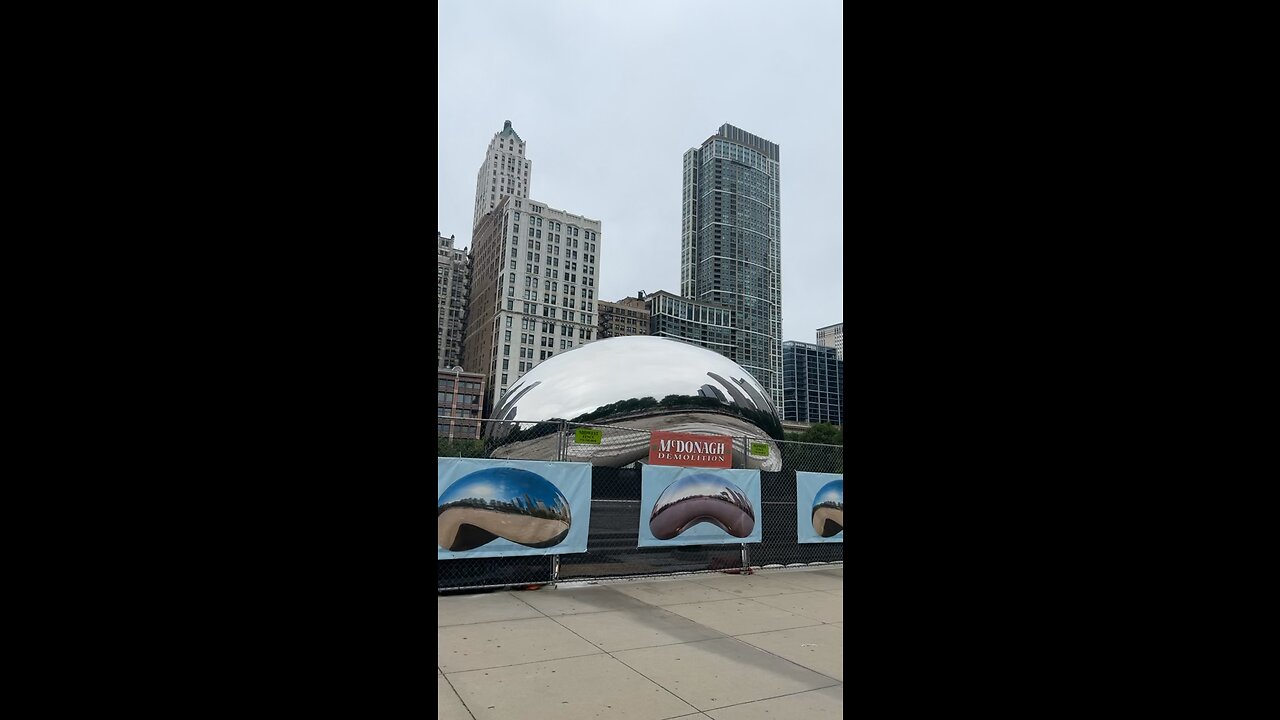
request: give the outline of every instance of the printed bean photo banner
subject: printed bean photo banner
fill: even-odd
[[[439,559],[476,558],[586,553],[591,501],[591,465],[586,463],[575,463],[463,458],[438,458],[437,542]]]
[[[799,471],[796,474],[798,543],[842,543],[844,539],[843,490],[843,474],[820,473]]]
[[[638,547],[685,545],[757,543],[761,540],[761,486],[759,470],[644,465],[642,470],[641,509]]]

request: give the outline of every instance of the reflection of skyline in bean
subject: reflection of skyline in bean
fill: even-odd
[[[649,522],[651,532],[655,538],[662,540],[673,538],[692,526],[702,522],[712,523],[735,537],[747,537],[754,528],[754,509],[748,496],[736,485],[711,474],[701,473],[682,478],[668,485],[655,501]]]
[[[567,500],[553,484],[535,473],[517,468],[496,467],[484,469],[467,475],[451,484],[440,497],[438,503],[439,512],[455,506],[496,509],[571,522],[569,505]]]
[[[651,517],[658,515],[664,509],[679,502],[699,497],[717,498],[736,506],[748,515],[754,518],[754,510],[749,498],[742,490],[735,485],[720,478],[705,473],[692,475],[676,481],[663,490],[656,501]]]
[[[843,531],[843,478],[828,483],[818,490],[814,497],[812,515],[812,522],[815,532],[822,537],[832,537]]]
[[[474,549],[499,537],[528,547],[547,547],[557,544],[567,536],[571,523],[570,507],[567,500],[554,485],[537,474],[516,468],[496,467],[470,473],[449,486],[438,500],[438,545],[450,551]]]

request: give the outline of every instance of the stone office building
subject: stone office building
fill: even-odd
[[[637,298],[627,297],[616,302],[598,301],[598,315],[599,339],[633,335],[650,335],[650,313],[641,292]]]
[[[458,439],[462,438],[475,439],[480,438],[482,409],[485,381],[483,374],[468,372],[457,366],[438,370],[437,404],[438,414],[438,437]]]

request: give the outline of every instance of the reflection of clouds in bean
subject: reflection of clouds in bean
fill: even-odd
[[[535,473],[516,468],[494,467],[468,474],[449,486],[438,500],[438,544],[447,550],[458,551],[472,549],[499,537],[530,547],[547,547],[557,544],[567,536],[571,523],[570,508],[567,500],[553,484]]]
[[[840,505],[843,505],[843,480],[839,479],[828,483],[818,490],[813,501],[815,506],[826,502],[833,502]]]

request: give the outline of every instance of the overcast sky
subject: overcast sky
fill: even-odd
[[[682,172],[683,152],[698,146],[726,122],[780,145],[783,339],[814,342],[816,328],[843,321],[843,6],[836,0],[641,0],[438,0],[438,231],[469,247],[477,174],[494,133],[510,119],[531,160],[530,199],[602,222],[597,298],[614,301],[640,290],[679,293]]]

